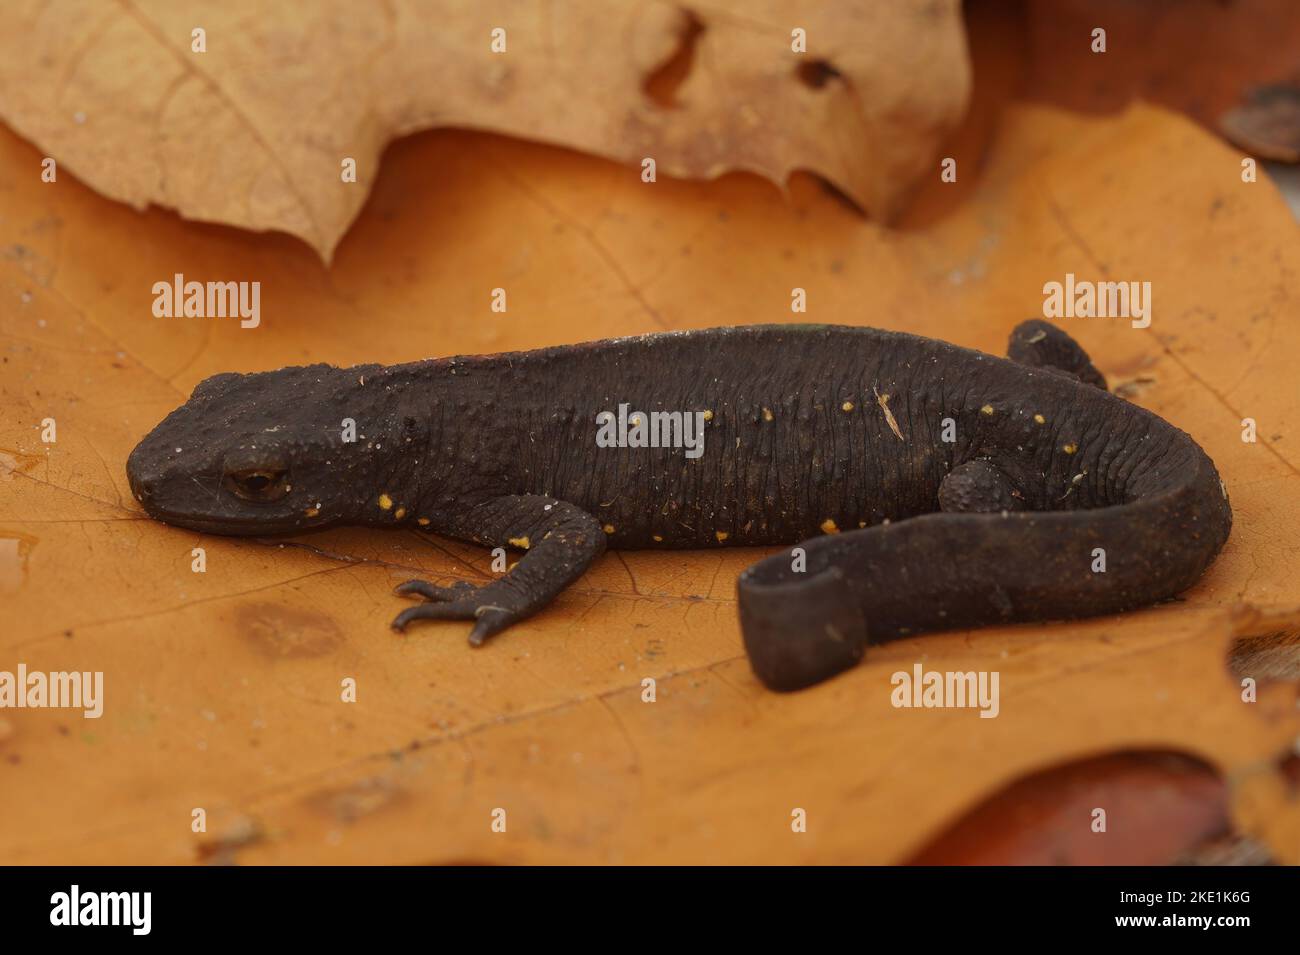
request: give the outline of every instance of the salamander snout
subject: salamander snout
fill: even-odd
[[[142,451],[142,445],[138,445],[132,452],[128,458],[126,471],[129,485],[133,497],[147,508],[149,502],[154,496],[160,483],[161,474],[151,469],[145,455]]]
[[[186,456],[174,436],[167,435],[160,426],[140,441],[127,458],[126,473],[132,496],[151,517],[178,523],[177,518],[204,511],[210,506],[212,495],[205,480],[208,465],[200,456],[192,453]]]

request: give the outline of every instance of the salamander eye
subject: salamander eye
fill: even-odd
[[[268,502],[280,499],[288,492],[287,469],[254,468],[225,473],[224,482],[226,488],[237,496],[246,500]]]

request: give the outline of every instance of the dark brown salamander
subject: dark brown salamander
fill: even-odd
[[[1069,335],[1035,320],[1013,332],[1009,360],[906,334],[837,326],[756,326],[661,334],[523,352],[343,369],[324,365],[210,377],[136,447],[127,463],[131,488],[149,515],[170,523],[221,534],[295,533],[338,524],[409,525],[491,546],[514,546],[528,552],[506,575],[482,587],[407,582],[397,592],[426,598],[393,621],[400,630],[416,619],[475,619],[469,641],[474,645],[543,608],[606,549],[798,544],[747,569],[737,584],[745,645],[757,676],[775,690],[805,687],[854,664],[870,643],[941,629],[1103,614],[1152,604],[1188,588],[1209,565],[1228,537],[1232,515],[1213,463],[1186,433],[1105,391],[1104,380]],[[668,447],[632,447],[650,426]],[[355,441],[348,441],[345,418],[355,422]]]

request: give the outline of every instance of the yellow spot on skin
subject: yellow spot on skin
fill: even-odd
[[[651,536],[655,542],[663,542],[663,537],[656,534]]]
[[[707,421],[711,421],[714,416],[713,410],[705,410],[703,413],[703,420]]]
[[[320,513],[318,508],[314,507],[310,507],[305,510],[306,516],[311,517],[315,517]]]
[[[404,507],[399,507],[395,512],[395,517],[398,521],[402,519],[406,516],[406,511]]]
[[[422,526],[428,526],[430,523],[430,519],[423,517],[417,518],[417,523]]]
[[[854,404],[850,401],[846,401],[840,406],[844,412],[851,412],[854,408]]]
[[[522,536],[524,537],[510,538],[508,542],[512,546],[523,549],[530,549],[530,540],[528,536]]]
[[[390,510],[393,506],[393,499],[386,493],[382,493],[378,499],[378,506],[384,510]]]
[[[607,534],[612,534],[616,531],[612,524],[605,524],[603,527],[603,531]]]
[[[994,408],[989,404],[985,404],[980,410],[982,414],[991,416],[994,412]]]
[[[1045,423],[1045,417],[1040,414],[1034,414],[1033,419],[1036,423],[1041,425]]]
[[[830,518],[828,518],[819,526],[824,533],[829,534],[838,533],[839,529],[834,520]]]
[[[716,539],[720,542],[724,542],[728,538],[729,534],[724,531],[716,531],[715,534]]]
[[[773,414],[771,410],[767,408],[763,408],[763,419],[769,422],[773,420]]]
[[[1063,451],[1068,454],[1074,454],[1078,449],[1076,444],[1071,443],[1063,446]]]

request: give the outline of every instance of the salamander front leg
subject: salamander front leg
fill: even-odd
[[[489,546],[516,546],[528,552],[505,576],[479,587],[466,583],[442,588],[421,580],[408,581],[394,590],[400,595],[424,596],[429,602],[404,610],[391,624],[400,633],[414,620],[429,619],[475,620],[468,642],[477,647],[495,634],[541,609],[584,572],[605,549],[605,534],[594,517],[568,503],[540,496],[511,496],[499,498],[471,510],[447,530],[449,534]]]
[[[475,585],[467,581],[461,581],[445,587],[432,584],[426,581],[417,579],[407,581],[394,588],[394,594],[401,596],[418,596],[430,601],[451,601],[468,595],[477,589]]]

